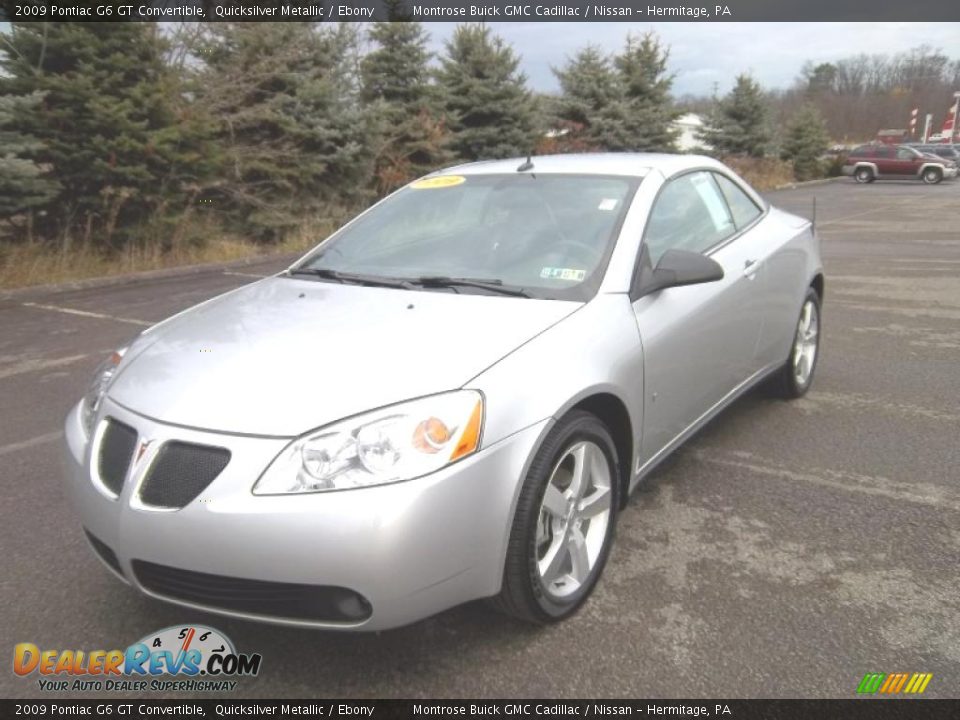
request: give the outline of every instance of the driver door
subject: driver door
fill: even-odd
[[[726,201],[711,172],[695,171],[669,179],[653,203],[640,252],[647,252],[653,268],[666,250],[674,248],[705,253],[722,265],[725,276],[719,281],[660,290],[634,300],[633,307],[642,342],[645,392],[641,466],[672,444],[694,423],[718,403],[749,375],[762,321],[761,293],[757,292],[763,265],[755,248],[735,237],[737,230]]]

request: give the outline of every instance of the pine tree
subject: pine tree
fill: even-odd
[[[44,206],[59,194],[59,185],[31,157],[42,150],[42,142],[23,133],[4,129],[14,124],[15,119],[37,111],[42,96],[38,93],[25,96],[0,96],[0,218],[9,219],[19,216],[35,208]]]
[[[533,97],[526,87],[526,77],[518,71],[519,57],[500,38],[492,35],[489,28],[483,25],[462,25],[457,27],[451,40],[446,43],[446,54],[437,73],[443,105],[453,134],[450,148],[463,160],[490,159],[524,155],[532,151],[536,141],[535,110]]]
[[[707,125],[700,135],[700,140],[710,146],[720,155],[744,155],[752,157],[763,157],[770,140],[768,126],[768,110],[759,84],[747,75],[741,75],[737,77],[735,86],[727,96],[719,101],[708,119]]]
[[[552,69],[561,86],[561,95],[556,102],[556,115],[561,129],[565,132],[562,145],[566,145],[571,151],[584,149],[601,150],[623,150],[629,142],[624,92],[620,79],[614,71],[607,57],[596,46],[587,46],[570,59],[562,69]]]
[[[200,101],[218,117],[225,162],[224,176],[214,191],[225,216],[241,231],[267,241],[278,240],[307,215],[359,201],[372,173],[372,154],[368,141],[372,123],[359,102],[359,83],[355,73],[357,34],[354,26],[344,24],[332,29],[316,23],[217,23],[210,26],[208,39],[198,53],[207,64],[200,76],[204,87]]]
[[[673,123],[679,113],[673,109],[670,93],[673,77],[667,73],[668,51],[662,47],[657,37],[652,33],[646,33],[640,39],[628,34],[624,51],[614,58],[614,66],[620,75],[628,111],[625,117],[628,126],[627,131],[633,151],[673,151],[677,133]]]
[[[781,153],[781,159],[792,160],[796,179],[802,181],[823,176],[823,169],[820,158],[829,146],[829,136],[822,116],[814,105],[807,103],[801,107],[789,124]]]
[[[654,35],[647,34],[638,39],[629,34],[623,53],[610,59],[595,46],[588,46],[577,53],[563,68],[554,70],[563,91],[557,102],[557,120],[565,132],[563,145],[579,150],[583,146],[610,151],[668,151],[673,149],[676,132],[671,125],[676,116],[669,94],[673,79],[666,73],[668,55]]]
[[[126,230],[183,201],[199,167],[197,149],[203,143],[189,137],[191,123],[177,113],[178,84],[163,61],[165,42],[155,23],[16,23],[7,39],[8,52],[0,58],[0,96],[24,96],[39,92],[44,97],[32,112],[20,113],[8,125],[8,130],[38,141],[31,160],[50,170],[63,188],[57,203],[47,203],[39,231],[60,236],[66,248],[72,236],[80,232],[87,242],[108,243],[133,237]]]
[[[434,90],[429,83],[429,62],[431,55],[426,48],[428,36],[420,23],[391,19],[393,21],[373,23],[367,36],[377,47],[361,60],[362,99],[371,113],[380,122],[377,136],[375,180],[379,193],[389,191],[411,179],[448,164],[453,157],[446,147],[449,136]]]

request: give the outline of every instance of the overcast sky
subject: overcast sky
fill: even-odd
[[[550,67],[562,65],[566,58],[587,44],[595,44],[608,51],[620,50],[628,32],[641,33],[653,29],[670,49],[670,69],[676,76],[673,91],[676,96],[687,94],[710,95],[716,83],[721,95],[729,90],[737,74],[748,71],[767,88],[782,88],[791,85],[805,61],[826,62],[861,53],[897,53],[924,44],[940,49],[954,59],[960,59],[960,23],[570,23],[489,23],[492,29],[510,43],[522,57],[522,68],[532,89],[555,92],[558,88]],[[440,53],[444,42],[452,34],[455,23],[425,23],[431,38],[431,49]],[[10,29],[6,23],[0,23],[0,32]]]
[[[522,58],[522,67],[533,89],[553,92],[558,86],[550,68],[561,64],[580,47],[592,43],[610,51],[619,50],[627,33],[654,30],[670,48],[670,70],[676,74],[674,94],[712,94],[715,81],[721,94],[730,89],[737,74],[748,71],[767,88],[790,86],[805,60],[829,61],[860,53],[896,53],[924,44],[939,48],[955,59],[960,59],[960,23],[691,23],[489,23],[492,29],[513,45]],[[439,50],[453,31],[454,23],[427,23],[433,49]]]

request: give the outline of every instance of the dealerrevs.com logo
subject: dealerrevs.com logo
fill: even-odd
[[[17,644],[14,649],[13,668],[15,674],[26,678],[36,673],[39,690],[46,691],[142,692],[147,691],[230,691],[238,685],[236,677],[255,676],[259,673],[262,658],[260,654],[238,654],[233,644],[221,631],[201,625],[184,625],[169,627],[148,635],[125,649],[101,650],[41,649],[36,644],[27,642]]]

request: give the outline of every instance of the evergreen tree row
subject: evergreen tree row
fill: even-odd
[[[362,36],[357,26],[308,23],[239,23],[185,24],[163,31],[152,23],[16,23],[0,44],[0,231],[14,238],[37,237],[69,245],[76,242],[118,249],[131,242],[164,245],[202,239],[208,223],[266,242],[280,239],[303,219],[361,205],[421,174],[453,163],[550,151],[670,151],[675,145],[668,52],[654,35],[629,36],[620,52],[609,56],[590,46],[554,70],[563,92],[557,97],[538,96],[528,89],[516,52],[485,25],[459,25],[438,58],[432,57],[423,25],[413,22],[372,23]],[[736,123],[763,110],[737,102],[721,106],[709,142],[720,150],[753,154],[764,151]]]

